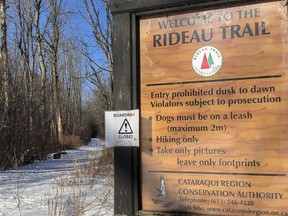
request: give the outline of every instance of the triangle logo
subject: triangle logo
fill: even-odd
[[[203,60],[202,59],[201,69],[209,69],[210,68],[207,58],[206,53],[204,53]]]
[[[126,118],[123,122],[121,127],[118,133],[119,134],[133,134],[133,131],[127,119]]]
[[[214,65],[214,61],[210,51],[209,55],[208,60],[209,67],[210,66],[211,68],[211,65]]]

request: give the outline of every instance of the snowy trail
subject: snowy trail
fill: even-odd
[[[92,139],[89,145],[81,147],[79,150],[70,150],[59,159],[50,159],[22,167],[17,170],[11,170],[0,173],[0,216],[48,216],[70,216],[76,213],[87,216],[108,215],[113,215],[113,188],[112,175],[103,175],[95,177],[95,173],[90,173],[95,162],[96,158],[99,157],[102,144],[100,140],[96,139]]]

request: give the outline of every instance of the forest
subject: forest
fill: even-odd
[[[112,110],[113,74],[112,48],[111,44],[113,27],[109,4],[109,0],[81,0],[77,1],[65,0],[0,0],[0,171],[39,160],[45,159],[46,155],[53,152],[76,148],[88,141],[92,137],[104,138],[104,110]]]

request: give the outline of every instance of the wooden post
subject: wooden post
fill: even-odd
[[[115,84],[114,89],[114,110],[128,110],[137,108],[137,103],[131,99],[136,97],[136,89],[135,78],[132,77],[133,71],[132,61],[133,61],[132,55],[133,51],[131,46],[133,37],[131,37],[131,18],[129,13],[125,13],[121,14],[114,15],[114,48],[114,81]],[[114,214],[134,215],[139,209],[140,194],[139,189],[139,149],[136,147],[116,147],[114,153],[115,182],[114,203]]]

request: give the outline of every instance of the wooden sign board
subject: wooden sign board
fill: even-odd
[[[188,12],[149,18],[141,18],[140,23],[141,125],[141,169],[143,210],[165,212],[182,212],[217,215],[288,215],[288,76],[288,25],[287,8],[284,1],[272,2],[198,12]]]

